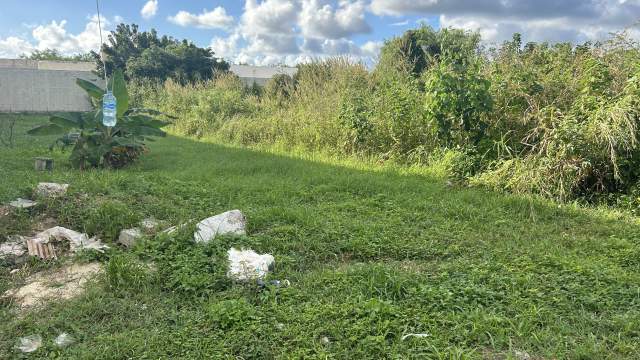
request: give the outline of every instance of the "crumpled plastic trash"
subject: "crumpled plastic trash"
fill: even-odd
[[[67,333],[65,331],[55,338],[54,343],[59,347],[65,347],[73,343],[74,341],[73,337]]]
[[[404,340],[405,340],[412,337],[421,338],[425,338],[430,336],[430,334],[426,333],[410,333],[410,334],[403,335],[401,339]]]
[[[229,269],[227,276],[233,280],[242,281],[257,279],[263,279],[271,268],[273,267],[275,260],[271,254],[259,254],[252,250],[239,250],[232,248],[228,251]]]
[[[24,353],[30,353],[35,351],[42,346],[42,337],[39,335],[33,335],[25,337],[19,339],[19,344],[15,347]]]

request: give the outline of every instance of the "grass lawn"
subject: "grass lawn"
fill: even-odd
[[[31,213],[22,212],[0,219],[0,243],[10,234],[26,233],[44,217],[54,217],[62,226],[99,235],[107,242],[112,242],[120,230],[150,216],[172,225],[202,219],[230,209],[241,209],[249,219],[247,238],[222,238],[209,245],[194,245],[189,227],[172,237],[149,238],[128,252],[115,245],[106,255],[82,254],[75,261],[104,261],[107,271],[77,299],[52,303],[46,309],[17,313],[11,301],[0,301],[0,359],[26,356],[13,349],[19,337],[39,333],[46,342],[29,358],[94,359],[224,358],[243,359],[296,358],[375,359],[518,359],[529,353],[532,359],[640,359],[640,221],[624,214],[598,209],[585,209],[532,198],[503,195],[476,189],[446,187],[445,180],[392,167],[273,154],[172,136],[150,144],[151,151],[135,166],[119,171],[77,171],[69,168],[65,154],[55,152],[56,168],[52,173],[33,172],[33,157],[46,154],[51,138],[29,138],[21,134],[14,149],[0,148],[0,203],[28,195],[40,180],[71,183],[70,192],[65,198],[44,203]],[[290,287],[259,289],[255,286],[225,283],[223,254],[230,245],[242,245],[275,255],[276,267],[271,278],[291,281]],[[0,292],[22,283],[24,276],[9,275],[11,267],[0,264]],[[65,349],[56,348],[51,340],[64,330],[77,340]],[[44,263],[31,259],[23,273],[62,266],[61,261]],[[20,134],[45,118],[28,116],[18,125]],[[429,336],[402,338],[415,332]]]

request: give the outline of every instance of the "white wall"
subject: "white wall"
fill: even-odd
[[[87,64],[79,63],[63,63],[43,61],[17,60],[0,60],[0,112],[48,112],[71,111],[86,111],[91,110],[91,103],[84,90],[77,86],[75,82],[77,78],[98,82],[98,77],[90,72],[91,67]]]
[[[49,112],[72,111],[86,111],[91,110],[90,100],[82,89],[75,84],[76,78],[80,78],[98,83],[102,87],[104,87],[98,77],[91,72],[95,67],[94,63],[82,62],[41,61],[17,59],[0,59],[0,112]],[[248,85],[256,84],[263,85],[272,77],[277,74],[288,74],[292,76],[296,73],[297,68],[279,67],[262,67],[242,65],[231,65],[230,70],[235,73]]]

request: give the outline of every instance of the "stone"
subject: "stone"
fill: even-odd
[[[127,247],[132,247],[139,239],[143,237],[142,231],[138,228],[128,229],[122,230],[120,234],[117,242]]]
[[[270,254],[259,254],[252,250],[238,250],[232,247],[228,252],[229,270],[227,275],[230,279],[238,281],[245,281],[263,279],[273,267],[275,263],[274,257]]]
[[[516,359],[519,360],[531,360],[532,358],[527,352],[523,351],[515,350],[514,353]]]
[[[35,195],[41,197],[50,198],[54,198],[62,196],[67,192],[69,186],[68,184],[48,183],[43,182],[38,184],[35,191]]]
[[[1,260],[15,264],[20,263],[22,258],[27,254],[27,250],[24,239],[20,237],[15,237],[14,239],[4,243],[0,244],[0,260]]]
[[[14,201],[10,202],[9,205],[14,208],[22,209],[26,209],[30,208],[35,207],[38,203],[34,201],[26,199],[19,198]]]
[[[149,218],[142,220],[140,224],[141,228],[146,234],[150,234],[151,235],[156,233],[160,225],[159,222],[154,219],[150,218]]]
[[[209,242],[219,235],[245,235],[246,219],[240,210],[232,210],[203,220],[197,224],[197,229],[194,235],[194,240],[197,242]]]

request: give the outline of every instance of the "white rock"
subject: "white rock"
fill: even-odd
[[[9,203],[11,207],[24,209],[33,207],[37,205],[37,202],[31,200],[19,198],[18,199]]]
[[[117,242],[127,247],[132,247],[141,237],[142,239],[143,234],[140,229],[136,228],[131,228],[133,229],[128,229],[122,230],[120,234]]]
[[[18,258],[24,255],[27,251],[24,240],[21,238],[14,240],[0,244],[0,259],[13,259]]]
[[[197,242],[209,242],[219,235],[245,235],[246,219],[240,210],[232,210],[206,219],[197,224],[197,229],[194,235],[194,240]]]
[[[523,351],[515,350],[514,353],[516,359],[519,360],[530,360],[531,358],[531,357],[527,352]]]
[[[242,281],[262,279],[266,276],[270,268],[272,268],[275,262],[274,257],[270,254],[258,254],[252,250],[239,250],[232,248],[228,251],[229,269],[227,276],[230,278],[237,281]]]
[[[48,183],[38,183],[35,193],[36,196],[53,198],[63,196],[67,191],[69,186],[68,184]]]
[[[154,219],[150,218],[141,221],[140,225],[143,231],[148,234],[152,234],[156,232],[160,225],[159,222]]]

